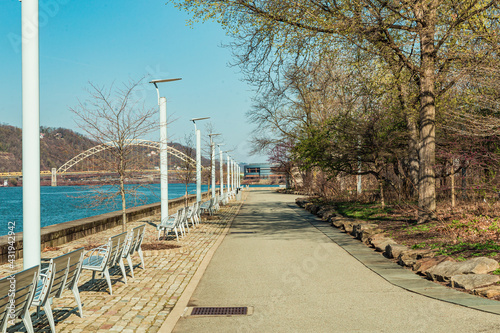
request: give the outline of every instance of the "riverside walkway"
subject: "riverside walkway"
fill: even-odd
[[[296,196],[279,194],[272,191],[254,190],[249,195],[191,297],[187,306],[208,307],[252,307],[253,314],[245,316],[184,316],[179,319],[173,331],[177,333],[184,332],[500,332],[500,316],[423,296],[395,286],[369,269],[321,231],[321,225],[327,226],[296,206],[294,202]],[[489,303],[486,299],[476,298],[478,303]],[[434,288],[448,289],[435,284]],[[396,265],[388,260],[386,265]],[[348,245],[350,236],[345,235]]]

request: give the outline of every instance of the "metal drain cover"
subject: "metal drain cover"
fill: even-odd
[[[188,307],[185,316],[219,316],[250,315],[253,313],[253,307]]]

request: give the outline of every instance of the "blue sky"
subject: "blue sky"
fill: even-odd
[[[226,143],[225,149],[235,149],[234,157],[241,162],[265,162],[266,156],[249,156],[250,136],[254,125],[248,123],[245,114],[250,108],[253,94],[250,86],[243,82],[238,68],[227,66],[231,60],[231,51],[220,46],[230,41],[218,24],[210,22],[196,24],[192,27],[187,27],[186,20],[190,17],[164,1],[142,0],[103,1],[91,0],[40,0],[40,122],[42,126],[71,128],[80,132],[68,108],[76,106],[78,99],[85,100],[87,96],[88,81],[107,86],[145,77],[146,81],[165,78],[182,77],[183,81],[161,84],[160,89],[161,95],[168,98],[168,113],[177,119],[169,128],[169,140],[182,141],[186,134],[192,134],[194,127],[188,120],[194,117],[210,116],[216,132],[223,134],[222,141]],[[0,122],[20,127],[22,123],[21,88],[21,3],[17,0],[1,0],[0,5]],[[144,96],[147,105],[153,107],[157,105],[156,91],[152,85],[145,83],[140,93]],[[203,136],[208,134],[200,122]]]

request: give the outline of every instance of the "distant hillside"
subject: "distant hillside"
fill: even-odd
[[[82,135],[71,130],[62,128],[53,128],[41,127],[40,132],[40,147],[41,161],[40,166],[41,170],[49,170],[54,167],[58,167],[77,154],[96,145],[96,143]],[[13,126],[5,125],[0,125],[0,172],[17,172],[22,170],[22,130]]]
[[[41,127],[40,132],[40,149],[41,159],[40,166],[41,170],[49,170],[54,167],[57,168],[78,154],[98,144],[97,143],[81,134],[75,132],[69,129]],[[0,172],[20,172],[22,169],[22,146],[21,142],[22,134],[22,129],[8,125],[0,125]],[[175,167],[179,164],[179,160],[172,156],[169,160],[170,167]],[[187,148],[177,143],[173,143],[172,146],[181,151],[185,152]],[[150,158],[144,160],[145,163],[158,164]],[[202,165],[209,165],[209,160],[202,158]],[[142,149],[146,154],[147,148]]]

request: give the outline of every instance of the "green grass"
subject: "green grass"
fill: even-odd
[[[500,249],[500,245],[499,245],[492,241],[488,241],[485,243],[474,243],[462,242],[458,244],[452,245],[446,245],[441,247],[436,253],[439,255],[456,255],[466,251],[473,251],[476,253],[472,253],[472,256],[496,256]]]
[[[369,204],[360,203],[352,202],[342,202],[336,204],[337,211],[343,216],[353,218],[365,220],[388,220],[389,218],[382,216],[393,211],[393,209],[389,207],[383,208],[379,205],[371,203]]]

